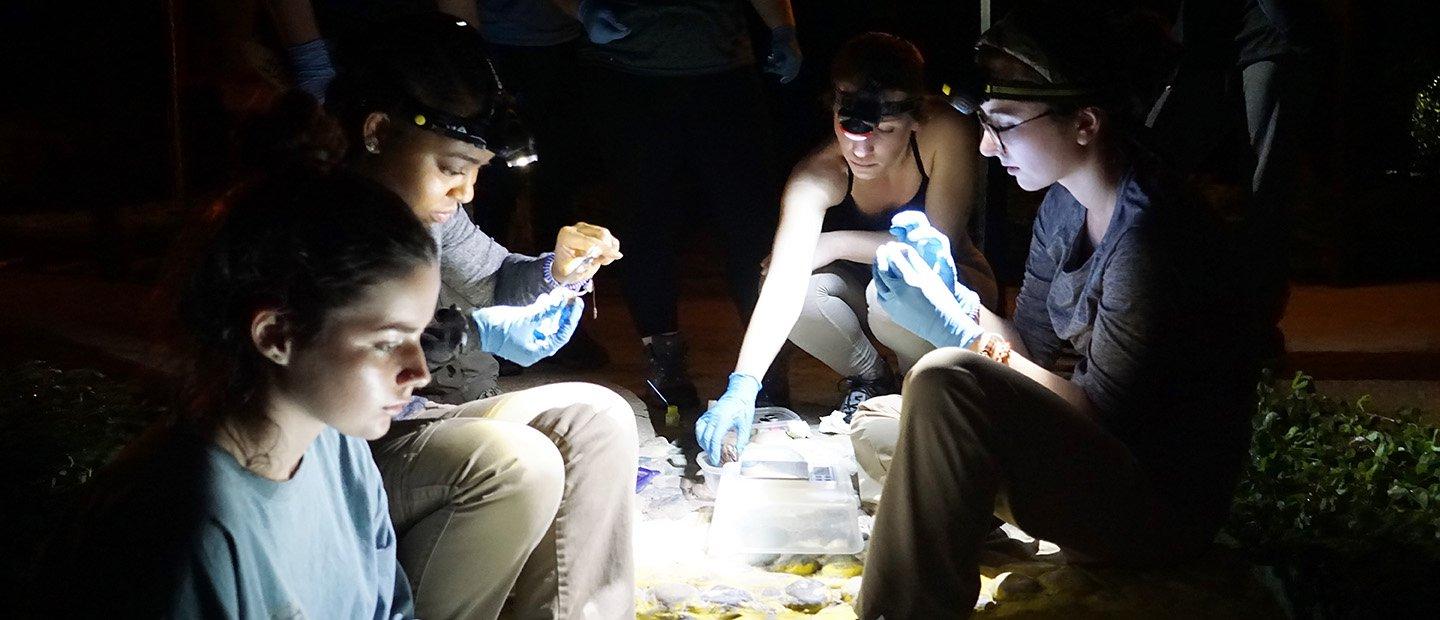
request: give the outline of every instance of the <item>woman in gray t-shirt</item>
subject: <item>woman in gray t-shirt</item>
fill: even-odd
[[[1072,560],[1139,564],[1176,561],[1205,548],[1222,522],[1247,444],[1248,395],[1253,391],[1261,321],[1251,320],[1243,282],[1231,268],[1244,249],[1225,242],[1201,211],[1175,200],[1134,138],[1142,92],[1130,83],[1146,71],[1134,63],[1164,55],[1114,43],[1144,40],[1147,29],[1096,9],[1051,3],[1021,7],[983,36],[978,47],[987,82],[974,93],[984,134],[980,153],[997,159],[1025,191],[1049,189],[1035,223],[1025,275],[1013,321],[975,304],[973,292],[942,280],[944,237],[922,221],[877,251],[875,278],[880,303],[895,321],[941,348],[920,360],[907,377],[897,414],[898,445],[885,465],[885,480],[861,596],[861,618],[952,617],[977,599],[979,545],[997,516],[1061,547]],[[1056,361],[1067,348],[1079,356],[1071,377],[1056,373]],[[858,422],[884,403],[863,404]]]

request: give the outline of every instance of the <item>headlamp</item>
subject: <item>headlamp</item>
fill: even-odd
[[[403,119],[417,127],[459,140],[490,151],[508,167],[516,168],[526,166],[539,160],[533,135],[521,120],[515,100],[500,82],[491,65],[498,87],[494,103],[485,111],[470,117],[460,117],[423,104],[411,98],[401,103],[399,113]]]
[[[914,112],[919,106],[921,98],[912,98],[896,101],[887,101],[883,99],[881,90],[877,88],[869,88],[854,92],[836,91],[837,117],[842,128],[849,133],[863,136],[873,131],[883,118]]]
[[[960,113],[973,115],[984,102],[993,99],[1040,102],[1053,104],[1080,103],[1103,94],[1102,80],[1091,72],[1076,70],[1086,64],[1062,53],[1057,57],[1054,46],[1045,43],[1048,39],[1036,36],[1034,32],[1048,32],[1043,28],[1037,28],[1032,22],[1048,24],[1055,20],[1048,8],[1033,3],[1014,10],[981,35],[974,48],[983,65],[987,55],[1000,54],[1032,71],[1038,79],[1025,81],[988,79],[979,68],[968,64],[954,66],[952,74],[945,77],[941,90],[946,101]]]
[[[997,99],[1059,103],[1078,101],[1093,97],[1100,93],[1100,89],[1079,85],[1066,85],[1040,84],[1032,82],[1016,82],[994,81],[987,83],[946,83],[941,86],[942,97],[955,109],[963,114],[973,115],[986,100]]]

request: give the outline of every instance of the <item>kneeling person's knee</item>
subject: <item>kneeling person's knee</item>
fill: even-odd
[[[512,505],[517,514],[543,519],[547,524],[558,508],[565,483],[565,468],[560,452],[549,438],[537,430],[524,425],[505,422],[494,422],[485,425],[490,433],[496,435],[497,445],[474,457],[489,462],[475,462],[463,475],[459,485],[461,498],[490,502],[500,500]]]
[[[946,347],[929,352],[920,358],[905,378],[905,391],[916,390],[931,391],[939,389],[948,389],[964,383],[973,383],[972,379],[988,372],[984,365],[990,361],[986,357],[972,351],[956,347]]]

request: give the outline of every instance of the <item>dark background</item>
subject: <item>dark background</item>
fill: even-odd
[[[263,10],[250,1],[180,0],[75,5],[37,0],[19,0],[0,8],[0,201],[0,264],[10,268],[96,272],[115,278],[149,278],[186,212],[211,200],[230,180],[229,145],[236,117],[257,107],[283,78],[277,63],[258,61],[273,53]],[[1312,78],[1304,94],[1313,111],[1307,125],[1304,173],[1292,196],[1292,272],[1300,280],[1333,283],[1364,283],[1440,277],[1436,189],[1440,163],[1418,152],[1411,125],[1419,90],[1440,75],[1440,11],[1423,0],[1327,0],[1320,5],[1321,40],[1309,60]],[[830,56],[847,37],[866,30],[888,30],[917,41],[933,68],[965,58],[978,31],[978,2],[794,0],[806,68],[794,83],[769,89],[786,160],[792,162],[828,134],[828,119],[820,103]],[[1036,197],[1019,194],[1005,177],[992,175],[988,248],[1004,281],[1015,282]],[[1153,0],[1161,14],[1173,11],[1172,1]],[[997,1],[993,15],[1003,15],[1005,3]]]

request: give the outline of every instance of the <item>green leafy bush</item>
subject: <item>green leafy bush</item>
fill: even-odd
[[[1310,617],[1372,616],[1380,612],[1403,614],[1431,607],[1431,586],[1440,558],[1440,430],[1420,423],[1420,412],[1412,409],[1381,413],[1371,412],[1368,396],[1351,403],[1317,395],[1311,378],[1299,373],[1288,385],[1268,380],[1261,382],[1249,464],[1239,485],[1226,532],[1236,546],[1258,562],[1275,567],[1281,592],[1288,598],[1294,615]]]
[[[25,574],[71,496],[128,441],[163,410],[146,402],[126,386],[92,370],[60,370],[39,362],[33,362],[0,371],[0,507],[0,529],[14,540],[7,553],[0,555],[0,563],[7,585],[17,582],[14,577]]]
[[[1259,387],[1259,409],[1254,421],[1251,460],[1238,489],[1229,530],[1238,541],[1252,548],[1281,552],[1295,545],[1325,544],[1341,551],[1374,547],[1378,540],[1434,553],[1440,551],[1440,432],[1417,422],[1419,415],[1414,409],[1380,414],[1370,411],[1367,396],[1352,404],[1316,394],[1311,378],[1300,373],[1286,386],[1277,387],[1266,380]]]

